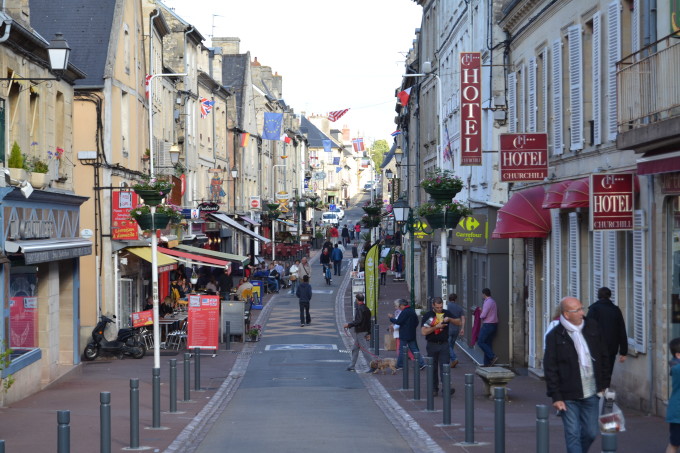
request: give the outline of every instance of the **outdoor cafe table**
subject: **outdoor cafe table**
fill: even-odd
[[[172,316],[167,316],[159,320],[159,326],[162,330],[161,335],[161,341],[165,341],[169,332],[170,327],[175,323],[180,323],[186,319],[187,319],[188,315],[185,311],[181,313],[178,313]]]

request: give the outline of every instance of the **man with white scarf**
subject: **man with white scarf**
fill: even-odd
[[[543,363],[548,396],[552,398],[554,407],[562,418],[564,426],[567,453],[586,453],[599,432],[598,420],[599,400],[598,394],[609,386],[611,376],[606,348],[600,329],[594,320],[586,319],[582,303],[574,297],[564,297],[560,303],[560,323],[547,334],[544,359]]]

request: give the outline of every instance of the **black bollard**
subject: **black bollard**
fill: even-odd
[[[433,357],[425,357],[424,360],[426,368],[426,393],[427,391],[426,400],[427,403],[426,408],[427,411],[434,411],[434,397],[433,393],[434,389],[434,380]]]
[[[60,410],[57,412],[58,426],[58,447],[57,453],[70,453],[70,410]]]
[[[450,371],[450,367],[449,363],[440,364],[442,371],[442,377],[441,381],[443,401],[443,425],[451,425],[451,388]]]
[[[379,329],[379,325],[375,324],[373,328],[373,337],[375,338],[374,343],[374,354],[377,356],[381,355],[380,354],[380,350]]]
[[[536,405],[536,430],[537,434],[536,443],[536,453],[549,453],[549,423],[548,419],[549,415],[549,410],[547,405]]]
[[[152,371],[152,428],[160,428],[160,368],[153,368]]]
[[[226,321],[225,326],[225,348],[226,350],[230,350],[231,349],[230,344],[230,321]]]
[[[403,377],[402,384],[402,390],[408,390],[409,386],[409,378],[408,374],[409,370],[408,347],[407,345],[402,345],[403,355],[403,370],[402,379]]]
[[[170,367],[170,413],[177,413],[177,363],[176,359],[169,359]]]
[[[420,362],[420,354],[421,353],[417,352],[413,354],[415,359],[414,374],[414,400],[419,402],[420,398],[420,370],[418,365]]]
[[[186,352],[184,354],[184,383],[183,381],[184,389],[184,397],[183,401],[186,402],[190,401],[190,353]]]
[[[495,422],[494,433],[495,448],[494,453],[504,453],[505,449],[505,388],[501,387],[494,387]]]
[[[474,374],[465,374],[465,444],[470,445],[475,444],[474,437]]]
[[[100,392],[100,453],[111,453],[111,396],[110,392]]]
[[[617,447],[617,440],[616,433],[602,433],[602,453],[616,453]]]
[[[194,370],[194,379],[195,381],[194,390],[199,391],[200,391],[200,352],[201,352],[200,348],[194,348],[195,365]]]
[[[131,378],[130,381],[130,449],[135,449],[139,447],[139,378]]]

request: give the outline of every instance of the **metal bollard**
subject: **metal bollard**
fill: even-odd
[[[70,453],[70,410],[60,410],[57,412],[58,426],[58,447],[57,453]]]
[[[130,449],[135,449],[139,447],[139,378],[131,378],[130,381]]]
[[[450,367],[449,363],[440,363],[439,365],[442,370],[441,381],[443,400],[443,425],[451,425],[451,390]]]
[[[549,409],[547,405],[536,405],[536,430],[537,434],[536,443],[536,453],[549,453],[549,423],[548,419],[549,415]]]
[[[170,367],[170,413],[177,413],[177,363],[176,359],[169,359]]]
[[[501,387],[494,387],[495,419],[494,434],[495,448],[494,453],[504,453],[505,449],[505,388]]]
[[[184,354],[184,383],[183,381],[184,389],[184,397],[183,401],[186,402],[190,401],[190,353],[186,352]]]
[[[110,392],[100,392],[100,453],[111,453],[111,408],[110,404],[111,400],[111,396]]]
[[[380,350],[379,329],[379,324],[375,324],[374,327],[373,331],[374,333],[373,337],[375,338],[374,343],[374,354],[377,356],[381,355],[380,354]]]
[[[153,368],[152,371],[152,428],[160,428],[160,368]]]
[[[617,440],[616,433],[602,433],[602,453],[616,453],[617,447]]]
[[[420,354],[421,353],[417,352],[413,354],[415,359],[414,374],[414,400],[419,401],[421,396],[420,393],[420,370],[418,365],[420,362]]]
[[[200,352],[200,348],[194,348],[195,363],[194,374],[195,385],[194,386],[194,390],[199,391],[200,391]]]
[[[434,400],[433,389],[434,382],[433,357],[425,357],[424,360],[426,367],[426,380],[426,393],[427,391],[426,399],[427,403],[426,408],[427,411],[434,411]]]
[[[470,444],[475,444],[474,437],[474,374],[465,374],[465,444],[472,445]]]
[[[226,321],[225,326],[225,347],[226,351],[231,349],[230,344],[230,321]]]
[[[403,371],[402,378],[403,376],[402,385],[402,390],[408,390],[409,386],[409,378],[408,374],[409,370],[408,347],[407,345],[402,345],[403,355]]]

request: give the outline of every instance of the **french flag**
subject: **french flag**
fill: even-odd
[[[411,87],[408,88],[398,93],[397,96],[402,106],[406,106],[408,104],[409,98],[410,97]]]

